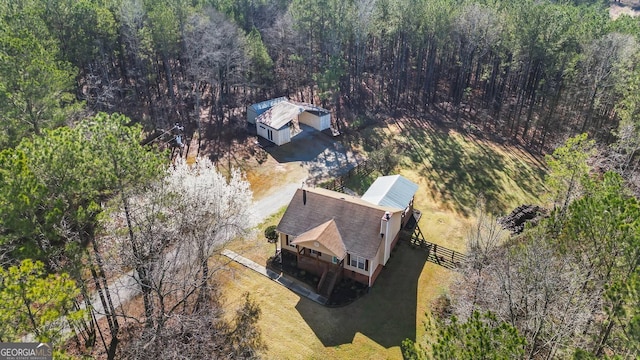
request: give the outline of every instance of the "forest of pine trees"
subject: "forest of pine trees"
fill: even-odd
[[[206,147],[214,162],[247,138],[244,118],[246,105],[277,96],[318,104],[332,111],[333,125],[345,134],[389,117],[414,116],[460,128],[470,126],[491,139],[521,144],[532,153],[549,153],[567,138],[571,139],[550,158],[550,183],[556,207],[540,228],[497,246],[470,248],[474,262],[462,271],[467,281],[457,288],[455,315],[432,328],[434,337],[460,340],[429,343],[431,355],[474,357],[464,347],[485,338],[481,351],[496,358],[527,358],[637,356],[640,324],[638,312],[638,203],[631,194],[640,195],[640,21],[625,14],[613,21],[604,0],[0,0],[0,263],[0,280],[24,279],[40,291],[28,293],[22,283],[16,289],[0,283],[0,300],[17,306],[0,309],[0,341],[11,340],[28,330],[50,342],[60,338],[54,331],[38,331],[65,312],[85,330],[75,339],[89,347],[102,346],[107,358],[141,358],[141,344],[166,344],[167,353],[147,354],[149,358],[176,355],[170,351],[201,351],[177,340],[176,333],[199,343],[214,343],[219,354],[240,358],[255,358],[263,345],[254,327],[260,311],[248,295],[235,317],[223,316],[206,259],[211,249],[231,235],[200,244],[192,233],[195,262],[187,282],[181,278],[157,284],[154,279],[172,273],[168,250],[194,219],[166,220],[165,213],[194,204],[186,186],[198,183],[186,165],[167,170],[164,153],[149,151],[140,141],[146,134],[184,126],[186,140]],[[137,271],[144,302],[143,334],[125,344],[118,343],[135,330],[123,329],[105,283],[110,269],[104,264],[99,237],[108,208],[122,218],[127,254],[120,265]],[[242,213],[251,196],[248,184],[236,173],[228,184],[209,162],[200,170],[218,181],[202,191],[217,210],[218,189],[228,186],[247,200],[232,211]],[[83,310],[93,290],[99,291],[108,329],[99,329]],[[54,295],[59,306],[45,314],[32,314],[33,304],[51,301]],[[483,303],[482,299],[502,298],[507,287],[521,298],[492,304]],[[496,240],[485,236],[486,224],[478,226],[477,243]],[[406,357],[420,357],[420,348],[408,342]],[[169,297],[182,305],[172,308],[163,301]],[[183,323],[164,321],[171,315]],[[601,255],[614,253],[618,262]],[[534,305],[522,299],[539,299]],[[597,180],[584,174],[598,173]]]
[[[0,4],[1,26],[2,86],[0,90],[3,126],[0,142],[3,147],[15,145],[21,137],[69,122],[80,112],[121,112],[149,129],[164,128],[179,121],[192,133],[199,129],[218,142],[237,136],[245,105],[267,98],[282,95],[309,102],[320,102],[334,112],[338,127],[347,128],[356,117],[390,113],[439,111],[448,114],[455,121],[466,119],[477,123],[482,130],[528,144],[533,150],[548,150],[552,140],[567,133],[587,132],[611,142],[620,121],[634,122],[639,73],[637,67],[639,23],[627,15],[611,21],[603,1],[395,0],[240,0],[47,0],[27,0]]]

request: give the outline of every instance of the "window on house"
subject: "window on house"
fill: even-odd
[[[367,260],[364,258],[359,256],[351,255],[350,260],[350,266],[355,267],[356,267],[363,270],[367,270]]]
[[[267,129],[268,140],[269,139],[271,141],[273,141],[273,131],[269,129]]]
[[[332,263],[334,264],[338,264],[338,258],[334,256],[332,258]]]
[[[293,244],[290,243],[294,240],[292,239],[290,239],[289,235],[287,235],[285,234],[286,245],[294,248],[297,246]]]
[[[311,249],[310,250],[311,255],[317,255],[318,257],[322,255],[322,253],[318,251]]]

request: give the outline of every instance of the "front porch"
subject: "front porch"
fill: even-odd
[[[298,268],[311,273],[320,277],[316,287],[316,290],[319,294],[328,298],[330,297],[336,283],[342,278],[343,272],[343,260],[338,261],[336,257],[332,257],[332,263],[320,258],[320,253],[311,251],[303,247],[299,247],[296,256],[296,265]]]
[[[331,267],[335,267],[339,265],[329,263],[314,256],[298,253],[296,256],[297,267],[301,269],[312,273],[316,275],[321,276],[325,272]]]
[[[315,288],[318,293],[322,295],[322,290],[329,295],[324,295],[329,299],[326,305],[336,307],[344,306],[356,300],[368,292],[368,286],[358,282],[352,279],[340,276],[333,281],[325,276],[324,282],[322,282],[323,267],[319,267],[315,264],[316,260],[307,256],[296,256],[296,253],[285,250],[279,252],[276,256],[268,261],[267,266],[273,270],[294,278]],[[328,288],[330,282],[335,282],[329,292],[327,289],[320,289],[324,286]],[[340,266],[340,274],[342,274],[342,267]],[[322,272],[313,271],[322,269]],[[338,265],[331,264],[334,268]],[[303,264],[301,268],[300,264]]]

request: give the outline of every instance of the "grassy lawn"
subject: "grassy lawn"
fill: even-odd
[[[402,243],[393,254],[391,259],[369,294],[349,305],[339,308],[328,308],[303,298],[264,277],[246,269],[237,264],[232,264],[230,271],[224,272],[224,296],[228,306],[239,306],[244,292],[250,292],[260,305],[262,312],[260,327],[268,347],[265,358],[272,359],[401,359],[399,344],[406,338],[416,339],[416,328],[423,319],[417,319],[416,314],[425,312],[428,303],[440,293],[439,279],[451,277],[448,271],[431,263],[425,263],[424,252]]]
[[[526,202],[535,202],[538,195],[545,191],[542,183],[545,172],[541,161],[517,147],[497,144],[468,135],[463,135],[453,130],[436,128],[424,119],[406,118],[395,122],[383,129],[372,129],[367,136],[382,139],[395,148],[400,156],[400,173],[415,181],[419,179],[420,191],[427,191],[427,197],[438,210],[446,211],[467,218],[472,217],[479,197],[483,197],[488,211],[498,217],[511,211],[513,207]]]
[[[223,294],[228,303],[241,302],[243,292],[250,292],[263,309],[260,325],[267,347],[265,358],[292,359],[401,359],[400,344],[404,338],[419,339],[424,335],[423,323],[427,318],[431,302],[441,294],[446,292],[457,273],[425,261],[426,253],[401,242],[368,295],[343,308],[327,308],[303,298],[273,282],[236,264],[231,264],[229,270],[223,274]],[[497,216],[507,213],[522,203],[539,203],[535,197],[544,190],[542,183],[544,171],[539,160],[516,147],[496,144],[452,131],[433,128],[429,123],[415,119],[403,119],[386,126],[365,129],[362,137],[366,141],[359,150],[363,152],[383,146],[393,146],[399,157],[397,172],[420,185],[414,206],[423,212],[419,225],[427,240],[460,252],[465,252],[465,236],[469,225],[473,223],[479,196],[483,199],[487,210]],[[266,242],[262,233],[268,225],[277,224],[284,211],[282,210],[259,226],[253,236],[230,243],[229,248],[261,264],[274,253],[274,245]],[[367,178],[354,179],[351,185],[356,191],[365,189],[379,173]],[[268,166],[262,165],[267,169],[253,170],[256,174],[270,170]],[[269,176],[266,172],[260,179]]]

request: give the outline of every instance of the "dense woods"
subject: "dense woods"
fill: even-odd
[[[87,347],[102,346],[107,357],[141,358],[140,348],[155,342],[153,348],[199,356],[198,348],[177,340],[214,344],[220,356],[254,358],[262,344],[253,326],[260,311],[248,296],[235,316],[223,315],[206,258],[216,246],[244,231],[239,220],[251,199],[248,185],[238,174],[225,178],[215,171],[215,163],[246,139],[244,108],[249,104],[279,95],[318,104],[331,110],[334,126],[347,135],[391,116],[414,116],[482,134],[496,141],[520,143],[533,152],[544,153],[578,133],[549,158],[548,199],[554,210],[540,226],[517,237],[502,236],[490,220],[482,223],[470,241],[474,261],[465,272],[452,309],[456,316],[433,326],[433,337],[457,337],[462,345],[433,342],[430,352],[465,356],[466,340],[487,336],[487,351],[497,357],[638,356],[638,240],[639,236],[637,196],[640,192],[640,67],[640,22],[626,15],[612,21],[604,1],[594,0],[314,0],[24,0],[0,2],[0,284],[0,301],[10,301],[24,321],[14,327],[2,320],[0,341],[14,340],[26,330],[53,342],[61,337],[49,321],[66,312],[82,330],[75,340]],[[108,276],[119,269],[136,269],[145,309],[135,317],[144,330],[134,341],[119,347],[119,339],[137,329],[121,329],[122,318],[134,316],[117,312],[106,285]],[[167,170],[166,138],[152,136],[150,145],[140,145],[145,135],[167,131],[183,126],[186,143],[208,153],[214,164],[202,160],[194,173],[183,162]],[[106,333],[84,311],[94,290],[99,292]],[[40,291],[14,300],[10,280],[22,276]],[[54,305],[44,314],[31,314],[29,304],[59,293]],[[101,239],[116,238],[123,255],[115,265],[104,258],[111,250]],[[195,265],[180,272],[173,271],[177,256],[168,249],[186,252]],[[226,228],[205,221],[214,211]],[[194,184],[200,174],[208,174],[214,183]],[[175,353],[146,353],[150,357],[172,357]],[[203,212],[183,212],[198,203]],[[0,311],[7,322],[14,309]],[[491,353],[503,344],[506,353]],[[205,328],[217,331],[197,337]],[[168,212],[185,216],[167,219]],[[180,238],[184,247],[173,247]]]
[[[637,64],[639,24],[627,15],[612,21],[602,1],[472,1],[450,0],[425,1],[381,0],[335,1],[220,1],[138,1],[128,0],[46,1],[33,0],[2,4],[2,46],[3,146],[14,146],[22,136],[71,121],[84,103],[84,111],[119,111],[149,129],[164,128],[178,122],[217,145],[241,134],[243,107],[255,101],[283,95],[310,102],[320,102],[334,111],[338,127],[345,128],[374,120],[386,113],[440,112],[451,115],[453,121],[472,121],[485,131],[529,144],[534,150],[544,150],[552,140],[574,131],[590,132],[610,142],[620,122],[633,122],[638,78]]]

